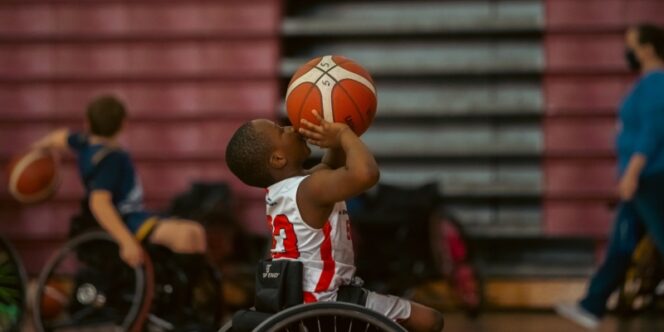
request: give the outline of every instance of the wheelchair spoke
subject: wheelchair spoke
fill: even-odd
[[[352,329],[353,320],[350,320],[349,329],[348,330],[349,332],[353,330]]]
[[[322,331],[320,320],[320,317],[317,317],[317,323],[319,332],[323,332]]]
[[[369,329],[371,325],[371,324],[367,322],[365,329],[365,332],[367,332]]]

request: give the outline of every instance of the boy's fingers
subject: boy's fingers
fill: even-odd
[[[320,121],[321,125],[322,124],[327,121],[325,121],[325,120],[316,109],[313,109],[312,112],[315,118]]]
[[[320,134],[304,128],[300,128],[299,133],[304,136],[308,138],[314,138],[320,140],[322,137],[322,135]]]
[[[316,130],[320,131],[322,129],[320,126],[316,125],[305,119],[302,119],[300,124],[306,127],[311,130]]]

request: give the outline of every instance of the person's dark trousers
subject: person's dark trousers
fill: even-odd
[[[606,310],[606,302],[611,294],[620,284],[624,280],[624,276],[631,260],[633,251],[644,232],[650,235],[659,252],[664,256],[664,172],[656,174],[644,176],[640,179],[638,189],[632,201],[621,204],[617,214],[613,232],[610,238],[605,260],[592,278],[586,296],[580,303],[583,308],[599,317],[603,316]]]
[[[586,295],[580,302],[581,307],[599,318],[603,316],[606,310],[606,302],[611,294],[621,283],[624,279],[625,273],[629,265],[634,251],[639,240],[643,233],[643,225],[639,222],[633,202],[620,203],[616,216],[612,232],[610,236],[605,257],[599,268],[592,277]]]
[[[633,201],[640,221],[644,224],[645,231],[652,239],[660,254],[664,256],[664,172],[643,177],[640,182],[639,186],[639,190]]]

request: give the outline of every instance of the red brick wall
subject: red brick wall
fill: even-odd
[[[659,0],[546,0],[546,26],[544,40],[546,64],[543,80],[545,103],[544,133],[545,137],[544,168],[544,228],[548,235],[590,235],[603,237],[608,231],[614,216],[608,202],[615,201],[616,175],[613,147],[616,111],[622,98],[635,78],[627,70],[624,60],[623,34],[628,25],[641,22],[664,24],[664,2]]]
[[[250,230],[261,231],[264,215],[260,190],[252,190],[241,184],[231,175],[224,163],[225,144],[235,128],[248,119],[259,117],[275,118],[278,99],[279,32],[281,16],[281,2],[273,0],[217,1],[196,0],[138,1],[4,1],[0,3],[0,112],[0,163],[3,167],[11,156],[25,149],[28,144],[53,129],[65,126],[76,129],[82,128],[84,107],[92,97],[101,93],[112,93],[122,98],[129,108],[130,120],[122,140],[134,158],[144,186],[148,207],[162,210],[176,193],[187,190],[192,180],[226,181],[232,184],[240,203],[240,216]],[[48,255],[65,240],[70,215],[76,210],[82,191],[73,161],[70,157],[63,164],[64,179],[56,197],[48,202],[33,206],[15,204],[8,196],[4,178],[0,194],[0,231],[18,247],[31,274],[38,272]]]

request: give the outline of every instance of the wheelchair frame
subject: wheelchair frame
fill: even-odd
[[[292,325],[303,326],[307,323],[316,322],[315,326],[319,332],[341,330],[338,325],[342,324],[350,331],[358,324],[361,331],[369,331],[402,332],[407,331],[402,326],[382,315],[365,307],[354,304],[342,302],[316,302],[318,303],[302,304],[285,309],[275,314],[257,326],[253,331],[256,332],[270,332],[289,331]],[[321,325],[321,319],[326,317],[333,317],[334,326],[325,325]],[[232,321],[228,321],[218,332],[232,332]]]
[[[6,302],[11,302],[12,298],[18,302],[13,303],[18,312],[14,322],[8,321],[3,321],[3,317],[7,318],[7,316],[2,316],[9,313],[0,313],[0,330],[8,328],[7,332],[18,332],[23,319],[26,305],[25,297],[27,281],[27,276],[23,264],[14,247],[4,237],[0,236],[0,266],[0,279],[2,283],[0,285],[0,304]],[[1,325],[5,323],[10,324],[9,326]]]
[[[137,332],[141,331],[146,320],[151,306],[154,292],[154,275],[152,262],[149,256],[144,251],[144,263],[141,267],[133,269],[136,280],[135,284],[136,289],[141,291],[135,293],[132,302],[132,307],[128,310],[128,315],[124,318],[120,327],[124,331]],[[46,284],[54,268],[78,247],[82,244],[94,241],[102,241],[116,244],[115,240],[108,234],[102,231],[91,231],[78,235],[66,243],[65,246],[53,255],[42,270],[38,279],[38,285],[34,300],[32,304],[33,318],[34,325],[37,331],[49,331],[50,329],[46,329],[42,321],[41,299],[45,291]],[[95,297],[103,296],[105,295],[95,293]]]

